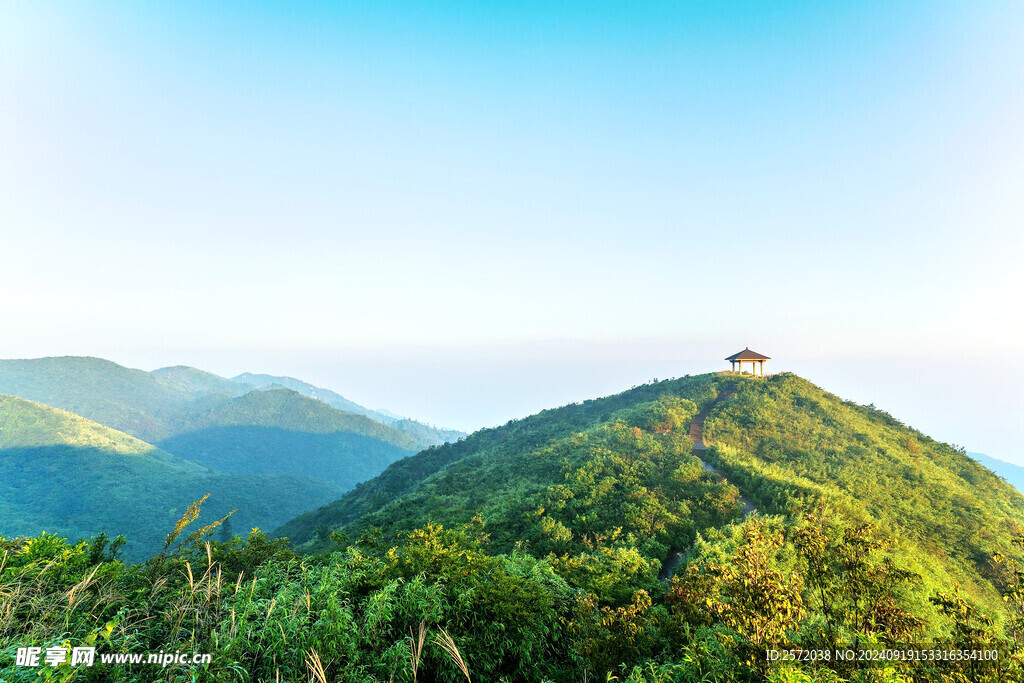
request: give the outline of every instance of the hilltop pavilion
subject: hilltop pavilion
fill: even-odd
[[[730,356],[724,359],[731,362],[733,372],[737,372],[737,363],[739,372],[743,373],[743,363],[751,363],[751,374],[756,375],[764,376],[764,362],[771,359],[770,357],[751,350],[748,347],[741,351]],[[760,371],[758,374],[758,367]]]

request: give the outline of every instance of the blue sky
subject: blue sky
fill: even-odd
[[[185,362],[229,375],[248,370],[299,374],[366,403],[469,429],[650,379],[718,368],[724,356],[749,344],[844,396],[880,405],[936,436],[1024,464],[1020,358],[1024,353],[1020,311],[1024,178],[1024,7],[1015,2],[551,3],[5,3],[0,12],[0,286],[7,293],[0,328],[0,357],[87,353],[146,368]]]

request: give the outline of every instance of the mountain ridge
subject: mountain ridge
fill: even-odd
[[[967,455],[971,457],[1006,481],[1017,490],[1024,493],[1024,467],[981,453],[973,452],[967,452]]]
[[[273,527],[302,510],[339,494],[343,489],[306,477],[225,474],[186,460],[133,437],[70,412],[15,396],[0,395],[0,526],[0,535],[13,536],[33,535],[45,531],[73,538],[124,533],[128,540],[125,550],[129,557],[140,561],[159,550],[164,537],[191,502],[212,493],[201,519],[208,522],[238,508],[231,521],[240,528]],[[269,500],[264,493],[270,485],[279,494]]]
[[[70,411],[150,442],[166,439],[178,431],[194,409],[203,409],[215,403],[278,385],[316,399],[336,409],[364,416],[408,435],[414,442],[413,450],[463,437],[463,432],[438,428],[407,418],[396,418],[388,411],[370,410],[334,392],[291,377],[246,373],[230,379],[193,367],[182,365],[164,367],[150,372],[126,367],[109,360],[87,356],[58,356],[30,359],[0,359],[0,392],[18,396]]]
[[[283,387],[253,391],[193,413],[175,436],[157,442],[161,448],[187,459],[226,472],[257,474],[307,474],[347,490],[359,482],[375,475],[391,463],[415,452],[419,446],[416,440],[395,428],[378,422],[367,416],[337,410],[327,404]]]
[[[164,367],[148,373],[98,358],[68,356],[21,360],[0,360],[0,391],[70,411],[140,439],[186,459],[229,473],[290,475],[320,479],[326,484],[344,489],[373,476],[392,462],[457,433],[434,429],[413,421],[379,421],[368,415],[338,409],[324,401],[269,382],[288,378],[254,376],[255,383],[242,383],[185,365]],[[293,379],[300,388],[312,386]]]
[[[1009,538],[1024,529],[1024,496],[962,452],[906,426],[883,411],[845,401],[788,372],[762,379],[716,373],[659,382],[612,396],[547,411],[428,450],[394,464],[332,503],[305,513],[274,531],[310,553],[329,549],[334,530],[354,539],[374,530],[386,537],[431,524],[460,525],[479,518],[489,531],[489,548],[496,553],[531,548],[539,557],[594,553],[584,540],[607,536],[637,558],[630,584],[654,592],[656,576],[673,551],[743,521],[741,495],[752,499],[762,516],[795,525],[821,504],[850,523],[876,527],[925,583],[948,586],[957,583],[978,602],[998,611],[998,593],[990,578],[989,557],[1021,555]],[[726,475],[722,482],[704,477],[687,434],[694,414],[727,390],[736,394],[714,406],[704,426],[705,460]],[[931,623],[938,619],[933,606],[918,597],[920,617]],[[619,494],[602,493],[601,476],[617,487],[634,480]],[[643,522],[645,505],[659,522]],[[607,506],[605,522],[593,516]],[[614,496],[624,496],[638,502],[625,504]],[[596,502],[581,508],[579,501],[591,498]]]
[[[321,401],[338,409],[367,416],[377,421],[397,428],[415,438],[420,449],[461,438],[466,434],[460,431],[440,428],[406,417],[399,416],[391,411],[369,409],[335,392],[289,376],[278,376],[246,372],[231,378],[232,381],[262,389],[279,386]]]

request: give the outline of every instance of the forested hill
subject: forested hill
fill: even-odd
[[[252,386],[239,383],[199,369],[187,366],[171,366],[154,370],[150,374],[156,377],[169,386],[196,399],[211,395],[230,396],[239,396],[253,390]]]
[[[124,367],[108,360],[90,357],[65,356],[33,359],[0,360],[0,393],[18,396],[66,410],[152,443],[176,436],[214,408],[243,395],[256,393],[251,402],[260,402],[259,390],[287,388],[319,401],[325,406],[355,418],[348,423],[358,426],[356,434],[374,430],[387,441],[409,452],[464,436],[461,432],[441,429],[379,411],[371,411],[335,393],[292,378],[247,373],[232,380],[189,366],[166,367],[150,372]],[[365,425],[371,421],[380,427],[374,428]]]
[[[705,423],[704,436],[716,445],[709,456],[743,491],[773,513],[788,514],[804,496],[823,496],[852,519],[873,523],[897,533],[908,552],[920,551],[921,570],[947,566],[953,579],[962,580],[988,571],[988,558],[996,552],[1007,552],[1009,534],[1020,531],[1024,522],[1024,497],[1008,483],[960,450],[935,440],[903,424],[884,411],[844,401],[793,375],[780,375],[763,382],[739,382],[737,396],[721,405]]]
[[[240,511],[232,521],[242,528],[274,528],[299,513],[331,499],[440,437],[435,433],[418,433],[419,423],[384,423],[280,387],[258,388],[188,366],[172,366],[149,372],[128,368],[103,359],[71,356],[21,360],[0,360],[0,394],[10,394],[57,409],[51,416],[66,410],[125,439],[135,437],[145,443],[148,458],[129,461],[113,458],[107,450],[81,447],[78,436],[37,456],[52,470],[57,462],[84,468],[89,474],[71,489],[71,472],[59,474],[49,483],[27,479],[12,486],[0,504],[11,503],[1,534],[21,535],[54,530],[72,536],[105,532],[129,532],[133,559],[156,549],[155,543],[177,519],[166,520],[202,494],[212,493],[207,512],[222,510],[224,501],[233,500]],[[81,509],[74,519],[62,512],[79,499],[100,500],[104,495],[129,501],[125,506]],[[132,471],[134,480],[123,485],[102,479],[101,462]],[[21,468],[31,455],[21,444],[2,451],[4,467]],[[167,464],[189,471],[189,485],[175,485]],[[8,414],[0,415],[0,429],[13,429],[3,421],[16,419],[14,401],[7,401]],[[42,436],[54,433],[61,420],[38,421]],[[163,509],[158,515],[150,504],[156,500]],[[19,438],[38,438],[23,429]],[[261,500],[270,489],[275,495]]]
[[[324,547],[327,532],[357,521],[362,516],[414,491],[419,485],[456,462],[473,457],[498,459],[521,453],[527,453],[554,440],[593,428],[608,421],[616,411],[647,401],[655,400],[664,394],[692,397],[701,401],[710,400],[714,395],[715,375],[702,375],[640,386],[619,394],[546,410],[532,416],[511,421],[499,427],[482,429],[457,442],[436,446],[394,463],[378,476],[359,485],[340,499],[321,508],[302,515],[278,530],[277,535],[286,536],[296,543],[310,547]]]
[[[103,648],[116,652],[171,649],[218,653],[210,664],[184,674],[198,680],[250,680],[413,681],[584,681],[762,683],[1001,683],[1024,680],[1024,496],[956,449],[934,441],[874,408],[848,403],[791,374],[762,378],[712,374],[649,384],[617,395],[550,410],[394,462],[383,473],[324,507],[292,519],[271,539],[261,532],[220,542],[201,529],[177,550],[139,566],[126,566],[93,543],[69,544],[51,536],[0,541],[10,558],[0,576],[0,593],[11,596],[16,621],[0,634],[0,651],[14,652],[15,643],[56,643],[110,636]],[[924,658],[780,661],[765,656],[779,644],[795,644],[806,652],[919,651]],[[693,449],[689,429],[701,426],[707,451]],[[152,669],[133,668],[134,680],[151,680]],[[81,669],[90,680],[103,680],[108,671]],[[17,482],[44,488],[47,479],[38,477]],[[990,654],[928,658],[937,652]],[[298,558],[282,535],[301,543]],[[31,452],[13,462],[32,463]],[[268,503],[284,497],[276,487]]]
[[[460,442],[430,449],[397,463],[333,503],[296,518],[276,531],[310,550],[328,549],[332,530],[354,539],[375,527],[386,537],[430,524],[483,523],[492,552],[530,551],[572,574],[576,565],[580,587],[600,593],[592,580],[621,597],[637,587],[652,592],[661,566],[682,549],[694,565],[736,544],[730,525],[741,521],[739,495],[752,499],[760,514],[784,529],[795,529],[812,518],[841,529],[873,529],[881,548],[888,543],[897,566],[921,579],[906,600],[916,618],[935,624],[936,610],[925,596],[937,587],[961,585],[966,596],[998,614],[1000,600],[992,580],[992,558],[997,555],[1020,556],[1010,539],[1024,528],[1024,496],[954,447],[935,441],[877,409],[846,402],[791,373],[761,379],[722,374],[690,377],[647,385],[611,397],[563,407],[477,433]],[[706,460],[726,473],[727,481],[708,473],[691,453],[687,430],[694,414],[720,397],[705,425]]]
[[[224,472],[259,474],[289,474],[313,476],[346,490],[380,472],[391,463],[417,450],[417,440],[393,427],[379,423],[366,416],[340,411],[326,404],[287,389],[273,389],[250,392],[239,397],[196,410],[187,418],[176,435],[156,443],[164,450]]]
[[[38,359],[0,360],[0,393],[14,395],[72,412],[112,428],[151,442],[172,435],[175,425],[189,409],[194,397],[171,382],[164,381],[160,376],[140,370],[127,368],[107,360],[89,357],[47,357]]]
[[[397,416],[387,411],[369,409],[335,392],[292,377],[252,373],[243,373],[230,380],[245,386],[260,388],[285,388],[323,402],[339,410],[366,416],[380,423],[392,426],[413,438],[417,446],[417,450],[446,442],[453,442],[464,436],[463,432],[435,427],[409,418]]]
[[[257,373],[246,372],[236,376],[230,380],[238,384],[258,388],[285,388],[324,402],[340,410],[357,414],[369,416],[381,422],[391,421],[391,416],[367,408],[335,392],[289,376],[279,376]]]
[[[143,560],[159,551],[165,537],[191,503],[211,492],[200,522],[209,522],[237,508],[231,520],[233,528],[244,531],[254,527],[272,528],[301,511],[338,495],[342,488],[306,477],[290,476],[243,475],[218,472],[167,453],[133,437],[68,412],[16,397],[0,395],[0,538],[33,535],[46,532],[76,539],[105,534],[110,538],[122,533],[128,538],[125,551],[130,559]]]

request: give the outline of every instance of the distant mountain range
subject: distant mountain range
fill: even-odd
[[[255,526],[270,530],[299,513],[340,495],[345,489],[319,478],[289,474],[236,474],[223,472],[180,458],[129,435],[65,411],[16,397],[0,395],[0,536],[33,535],[45,531],[74,539],[106,532],[110,535],[123,534],[129,539],[124,551],[133,559],[143,559],[159,550],[165,537],[189,503],[211,493],[201,521],[209,522],[236,508],[230,526],[243,532]]]
[[[55,357],[26,360],[0,360],[0,398],[4,399],[0,425],[0,470],[10,475],[0,489],[0,508],[5,512],[0,534],[38,533],[43,530],[75,535],[132,530],[130,550],[136,558],[152,552],[186,505],[209,491],[213,494],[205,508],[210,515],[238,507],[233,524],[242,529],[258,526],[269,530],[302,511],[320,504],[382,471],[387,465],[429,446],[460,438],[464,434],[366,409],[336,393],[289,377],[248,374],[230,380],[189,366],[167,367],[151,372],[127,368],[107,360],[85,357]],[[104,498],[112,503],[108,510],[98,504]],[[33,480],[32,470],[47,474]]]
[[[254,391],[196,411],[187,418],[179,434],[157,442],[159,447],[187,459],[224,472],[272,474],[290,474],[305,473],[346,489],[377,474],[391,463],[421,449],[416,439],[390,426],[379,423],[366,416],[343,412],[317,400],[303,396],[289,389],[271,389]]]
[[[334,392],[288,376],[274,376],[262,374],[244,373],[235,377],[232,381],[262,389],[285,388],[328,404],[340,410],[367,416],[381,423],[390,425],[412,436],[422,448],[447,442],[455,441],[467,435],[463,432],[438,428],[396,414],[387,410],[372,410],[358,404]]]
[[[986,467],[998,475],[1021,492],[1024,493],[1024,467],[1012,464],[989,456],[981,453],[968,452],[967,454]]]
[[[413,450],[459,439],[466,434],[457,431],[441,429],[384,411],[370,410],[336,393],[293,378],[247,373],[230,380],[199,369],[186,366],[165,367],[151,372],[127,368],[100,358],[70,356],[20,360],[0,360],[0,392],[23,397],[70,411],[151,442],[159,441],[179,432],[182,424],[197,407],[240,396],[256,389],[287,388],[343,411],[366,416],[410,435],[414,441]]]

